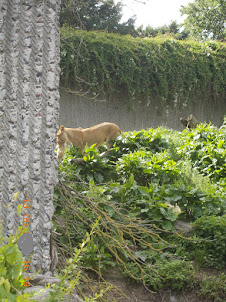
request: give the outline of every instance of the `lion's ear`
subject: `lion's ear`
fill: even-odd
[[[64,125],[61,125],[60,128],[61,131],[64,131],[65,128]]]

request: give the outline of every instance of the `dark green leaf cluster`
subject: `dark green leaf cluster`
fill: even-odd
[[[208,276],[210,277],[203,279],[205,280],[201,280],[200,284],[199,297],[204,298],[206,302],[214,302],[225,301],[226,299],[226,276],[223,272],[219,277],[213,276]]]
[[[196,255],[202,251],[203,260],[202,258],[203,264],[211,267],[220,268],[226,266],[226,256],[225,252],[226,248],[226,215],[220,217],[212,216],[207,217],[205,216],[201,217],[194,222],[195,229],[195,233],[197,237],[202,239],[207,238],[207,239],[197,243],[195,247],[195,253]]]
[[[181,105],[191,101],[196,102],[203,98],[213,101],[217,99],[224,99],[225,95],[225,47],[224,43],[216,42],[210,42],[200,43],[192,41],[179,41],[169,38],[134,38],[130,36],[120,36],[116,34],[109,34],[102,32],[89,32],[76,30],[69,28],[61,28],[61,85],[72,89],[81,95],[88,92],[91,97],[97,97],[106,98],[110,101],[115,97],[119,98],[128,104],[143,104],[150,105],[157,101],[159,106],[172,105]]]
[[[225,181],[226,169],[226,135],[225,126],[223,126],[219,129],[213,126],[200,125],[195,131],[189,132],[184,132],[182,135],[182,144],[177,149],[177,153],[181,155],[183,158],[191,160],[193,164],[193,168],[197,169],[203,175],[207,176],[212,179],[218,183],[222,183]]]

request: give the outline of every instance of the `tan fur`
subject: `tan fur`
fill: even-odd
[[[86,129],[80,128],[65,128],[62,124],[57,134],[58,153],[57,154],[58,161],[62,159],[64,155],[66,146],[66,142],[69,142],[82,150],[83,150],[86,145],[91,146],[96,143],[96,147],[98,147],[106,142],[107,148],[110,149],[111,145],[109,142],[110,140],[114,140],[121,132],[120,128],[116,124],[112,123],[105,122]]]

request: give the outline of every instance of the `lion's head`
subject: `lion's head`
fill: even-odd
[[[64,125],[61,125],[59,131],[57,133],[57,144],[60,145],[64,144],[67,140],[67,136],[64,130],[65,130],[65,129]]]

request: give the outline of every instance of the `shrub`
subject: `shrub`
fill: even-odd
[[[225,232],[226,228],[226,215],[221,217],[213,216],[204,216],[198,219],[194,223],[196,237],[203,240],[196,243],[195,251],[196,255],[200,251],[204,251],[203,260],[204,264],[211,267],[220,268],[224,267],[226,264],[226,256],[225,252],[226,248]]]
[[[151,289],[159,291],[159,290],[164,289],[170,288],[174,290],[178,291],[185,287],[193,287],[194,282],[195,282],[193,269],[192,262],[188,261],[180,260],[162,259],[164,260],[159,260],[153,265],[148,266],[144,269],[143,274],[143,279],[146,285]],[[132,263],[130,265],[130,269],[134,271],[135,276],[137,268],[134,267]],[[128,274],[124,271],[124,275],[128,276]]]
[[[222,127],[219,129],[211,125],[204,125],[200,124],[195,130],[189,132],[186,130],[183,131],[181,136],[182,140],[181,146],[177,148],[178,153],[183,157],[181,158],[189,159],[193,164],[193,168],[199,170],[203,174],[218,182],[225,178],[226,172],[226,134],[225,127]]]
[[[65,179],[73,181],[84,181],[86,182],[93,181],[96,183],[108,182],[109,180],[114,179],[115,175],[114,167],[112,167],[111,163],[107,157],[101,158],[99,153],[95,147],[93,146],[85,149],[85,155],[82,154],[80,150],[73,146],[67,149],[65,156],[63,160],[60,164],[60,173],[59,175],[61,179]],[[84,162],[79,165],[73,164],[73,159],[78,157],[84,159]],[[103,146],[101,150],[106,150]]]
[[[200,287],[198,295],[202,298],[205,298],[205,301],[208,302],[222,302],[226,301],[226,276],[223,272],[219,277],[211,276],[210,276],[205,279],[200,281]]]
[[[121,179],[128,179],[131,174],[133,174],[135,179],[138,184],[147,186],[151,183],[159,183],[160,185],[166,183],[170,183],[178,179],[181,170],[179,164],[169,158],[169,156],[165,153],[155,153],[154,155],[150,152],[145,150],[141,150],[128,154],[124,155],[118,160],[118,164],[116,166],[116,170],[121,177]]]

